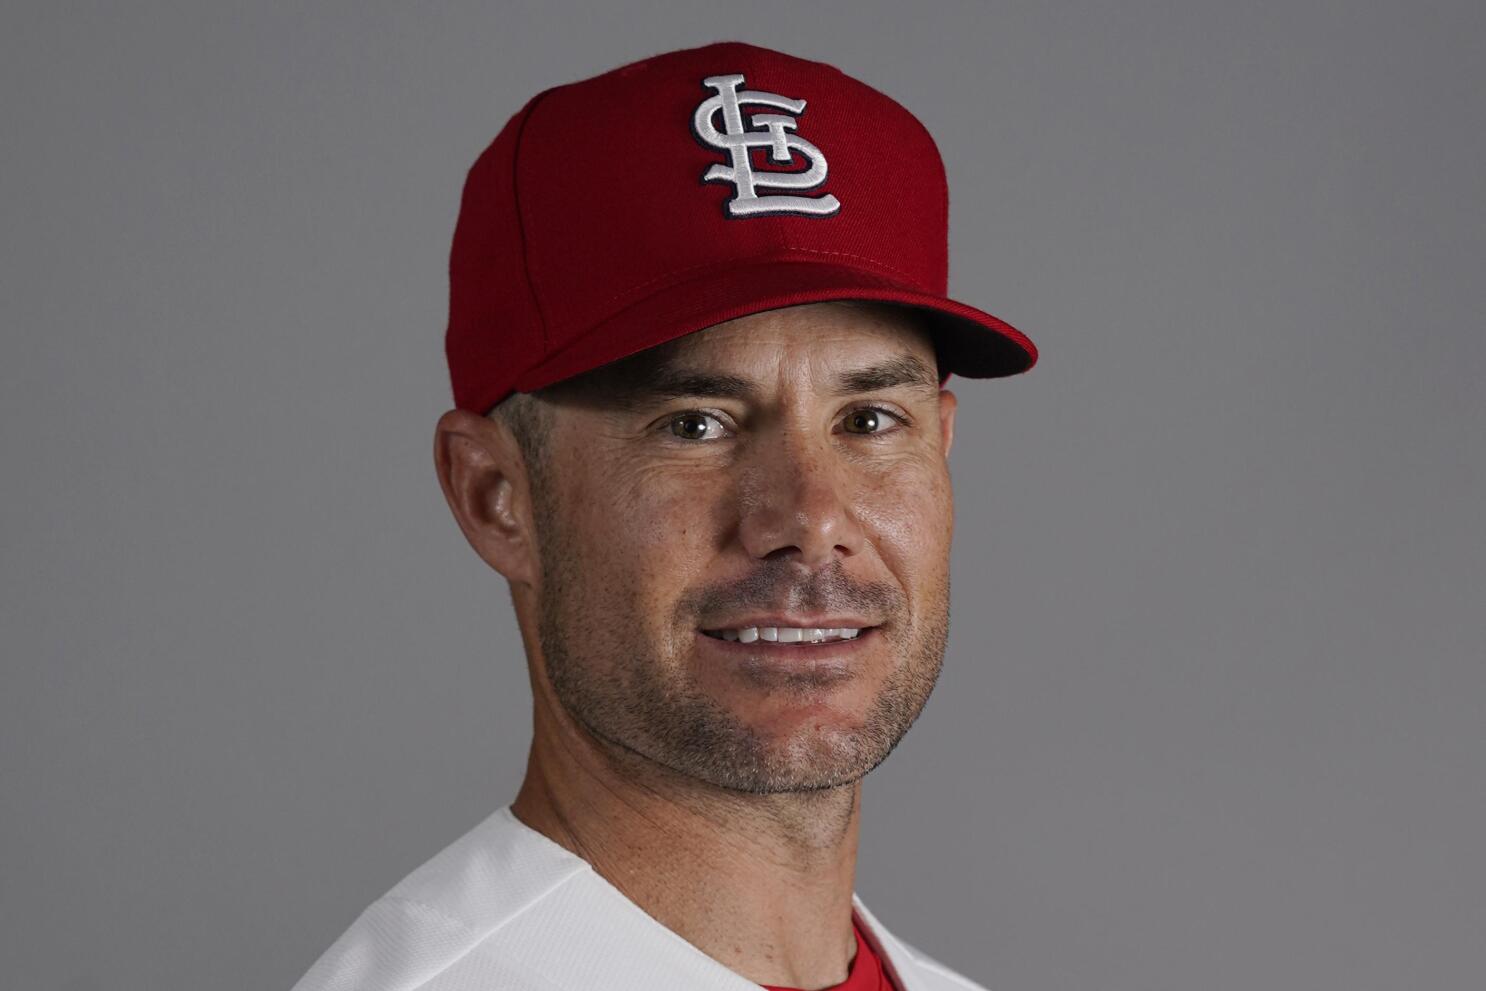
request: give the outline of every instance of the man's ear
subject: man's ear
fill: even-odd
[[[939,415],[943,454],[947,458],[953,443],[955,416],[957,409],[957,398],[952,391],[941,389],[939,395]]]
[[[434,458],[440,485],[457,522],[471,546],[484,561],[513,583],[534,585],[539,571],[529,477],[517,441],[503,425],[467,410],[453,409],[443,414],[437,423],[434,441]]]

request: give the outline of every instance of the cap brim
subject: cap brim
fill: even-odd
[[[952,373],[975,379],[1010,376],[1030,369],[1039,357],[1036,347],[1023,333],[996,317],[975,308],[862,269],[829,262],[778,260],[712,271],[662,288],[628,305],[520,376],[513,385],[517,391],[531,392],[646,349],[729,320],[769,310],[813,302],[854,299],[894,303],[917,308],[928,317],[942,379]]]

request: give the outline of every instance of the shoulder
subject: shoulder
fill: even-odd
[[[900,944],[911,958],[920,978],[920,986],[926,991],[988,991],[983,986],[971,980],[913,946],[900,940]]]
[[[297,983],[292,991],[405,991],[443,987],[454,969],[478,947],[499,943],[514,920],[587,871],[587,864],[519,824],[507,808],[496,812],[411,873],[363,911]],[[535,986],[525,974],[522,986]],[[499,980],[487,986],[503,987]]]
[[[857,914],[865,924],[865,931],[875,938],[878,950],[900,974],[911,991],[988,991],[983,986],[971,980],[903,939],[886,928],[858,897],[854,896],[854,904]]]

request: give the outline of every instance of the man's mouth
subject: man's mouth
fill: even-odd
[[[873,627],[853,628],[821,628],[754,626],[733,629],[703,630],[704,635],[717,639],[747,644],[758,642],[791,644],[806,643],[827,643],[854,639]]]

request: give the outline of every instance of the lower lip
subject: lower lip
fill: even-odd
[[[785,643],[765,641],[761,638],[751,643],[718,639],[697,631],[696,636],[706,647],[732,659],[748,659],[758,663],[802,670],[823,665],[845,665],[857,660],[868,650],[875,647],[879,627],[864,629],[856,638],[814,643],[806,642]]]

